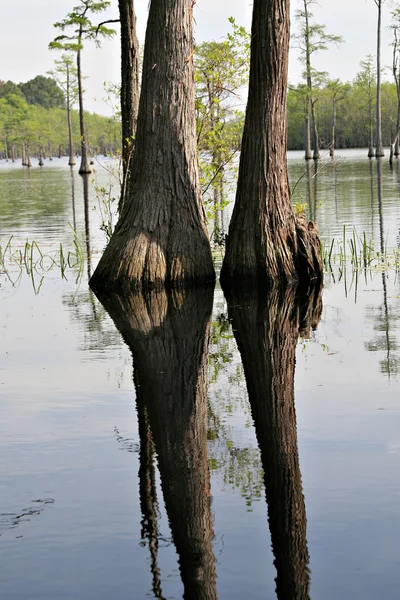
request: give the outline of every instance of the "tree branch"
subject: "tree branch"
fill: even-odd
[[[110,19],[112,20],[107,20],[102,22],[98,24],[96,30],[95,35],[96,37],[98,33],[101,26],[102,26],[109,23],[115,23],[120,22],[120,19]]]

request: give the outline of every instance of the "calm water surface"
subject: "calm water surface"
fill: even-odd
[[[5,600],[144,598],[259,599],[397,599],[400,582],[398,542],[400,535],[400,284],[397,272],[374,269],[356,278],[327,275],[322,298],[296,299],[290,296],[224,298],[220,289],[196,297],[159,295],[148,308],[138,299],[102,304],[88,289],[87,280],[105,244],[92,177],[86,183],[57,158],[40,169],[0,162],[0,244],[4,250],[12,235],[6,261],[8,272],[0,267],[0,591]],[[379,207],[377,165],[365,159],[365,151],[340,152],[334,163],[323,160],[316,175],[312,164],[308,176],[302,154],[289,154],[290,176],[295,202],[306,203],[325,240],[342,237],[344,223],[389,249],[398,248],[400,223],[399,167],[382,163],[382,211]],[[59,262],[60,241],[65,257],[76,250],[71,225],[76,228],[85,258],[82,270],[71,255],[64,277],[48,256]],[[45,257],[33,249],[35,268],[30,275],[16,259],[34,239]],[[96,166],[96,186],[109,183],[104,161]]]

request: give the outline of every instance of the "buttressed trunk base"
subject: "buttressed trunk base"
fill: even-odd
[[[141,93],[137,126],[135,150],[126,196],[119,223],[89,284],[95,289],[114,289],[123,293],[164,287],[178,288],[214,280],[215,276],[201,198],[197,160],[193,72],[192,4],[186,0],[151,0],[146,36]]]

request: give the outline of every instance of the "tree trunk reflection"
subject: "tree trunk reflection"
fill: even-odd
[[[213,532],[207,440],[207,376],[208,342],[213,290],[209,288],[195,291],[153,293],[127,297],[111,296],[100,298],[132,352],[141,439],[141,468],[140,477],[142,521],[152,554],[153,590],[157,597],[162,597],[156,560],[157,534],[154,481],[152,473],[153,444],[157,457],[165,504],[175,545],[178,553],[185,598],[192,600],[202,599],[212,600],[217,597],[216,588],[215,558],[212,547]]]
[[[316,290],[301,301],[294,288],[282,289],[273,289],[267,294],[235,292],[228,299],[229,316],[232,322],[233,330],[242,359],[250,403],[263,465],[271,537],[277,573],[276,582],[277,597],[281,600],[305,600],[309,598],[310,575],[308,566],[309,558],[306,535],[306,516],[298,454],[294,392],[295,352],[299,334],[308,337],[311,329],[317,327],[322,309],[320,290]]]

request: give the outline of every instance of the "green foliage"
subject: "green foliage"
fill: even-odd
[[[83,39],[91,39],[95,41],[96,45],[100,46],[100,42],[101,38],[110,38],[115,34],[115,30],[102,25],[98,26],[92,23],[90,19],[90,14],[99,14],[108,8],[112,3],[107,0],[100,1],[88,0],[80,0],[80,2],[62,21],[54,23],[54,27],[63,32],[70,31],[69,35],[63,33],[57,36],[49,45],[49,49],[55,49],[75,52],[79,52],[83,47]]]
[[[65,102],[64,93],[57,84],[51,77],[46,77],[42,75],[38,75],[34,79],[30,80],[25,83],[20,83],[19,86],[28,103],[34,105],[39,105],[45,108],[63,107]]]
[[[24,95],[22,91],[18,85],[11,81],[9,81],[5,82],[0,80],[0,98],[3,98],[11,94],[24,98]]]
[[[235,158],[240,149],[244,118],[244,114],[239,110],[241,103],[241,96],[246,96],[247,91],[250,51],[250,36],[244,27],[239,26],[230,18],[232,30],[222,41],[203,42],[196,50],[195,59],[195,69],[197,134],[200,157],[201,184],[208,217],[218,221],[218,215],[227,204],[226,196],[229,181],[234,178],[236,166]],[[222,234],[218,225],[214,230],[215,242]]]

